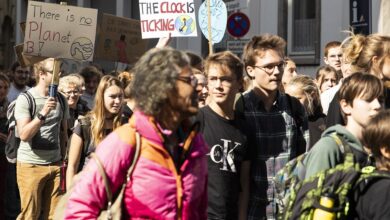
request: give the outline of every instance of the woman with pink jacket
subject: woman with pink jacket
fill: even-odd
[[[206,219],[207,197],[207,163],[205,155],[207,150],[204,140],[197,132],[197,125],[192,125],[188,118],[198,112],[197,104],[196,79],[191,71],[187,56],[182,52],[168,48],[150,50],[138,61],[134,69],[135,77],[132,83],[132,93],[137,104],[136,109],[129,123],[115,130],[97,146],[96,153],[101,161],[110,183],[113,194],[119,192],[134,156],[135,150],[135,130],[141,135],[141,149],[139,158],[124,193],[123,206],[124,216],[128,219]],[[105,209],[107,205],[107,198],[102,177],[99,172],[95,161],[91,160],[88,164],[85,171],[81,173],[71,194],[66,209],[66,219],[89,219],[96,218],[101,210]]]

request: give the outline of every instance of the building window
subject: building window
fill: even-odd
[[[279,7],[279,14],[283,13],[283,15],[278,17],[287,17],[286,22],[281,21],[279,22],[285,30],[281,31],[282,35],[288,41],[287,51],[287,55],[293,59],[297,64],[316,65],[320,63],[320,0],[284,0],[283,2],[278,1],[285,6]]]

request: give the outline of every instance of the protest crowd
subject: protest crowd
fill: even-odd
[[[0,70],[0,190],[0,219],[202,219],[390,219],[390,109],[390,58],[390,37],[378,34],[364,35],[352,34],[343,41],[332,41],[326,44],[323,55],[324,65],[319,67],[315,73],[298,73],[294,60],[285,55],[287,42],[276,34],[258,34],[246,43],[241,58],[230,51],[211,53],[205,58],[190,51],[182,51],[168,46],[172,36],[161,37],[155,47],[150,49],[123,70],[105,70],[93,62],[76,72],[58,72],[56,57],[42,59],[30,65],[17,61],[8,69]],[[58,92],[53,93],[53,80],[59,75]],[[123,62],[136,59],[122,54]],[[123,50],[125,43],[120,42]]]

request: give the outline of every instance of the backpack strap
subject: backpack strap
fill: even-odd
[[[27,100],[29,107],[30,117],[31,121],[35,115],[36,111],[36,105],[35,100],[32,95],[29,91],[25,91],[20,94],[23,95]]]
[[[110,210],[113,203],[113,194],[110,186],[110,182],[107,176],[103,166],[100,160],[95,153],[91,153],[91,158],[94,159],[96,164],[97,164],[98,170],[103,179],[104,184],[108,201],[108,205],[107,210]],[[131,177],[140,154],[141,148],[141,137],[139,133],[135,131],[136,141],[136,146],[134,156],[132,159],[132,161],[128,170],[127,173],[124,183],[122,184],[121,193],[123,193],[127,183],[130,181]]]
[[[80,124],[81,129],[82,133],[83,143],[83,149],[82,151],[85,156],[87,156],[88,151],[88,147],[91,141],[91,118],[88,116],[79,116],[79,118],[77,119]]]
[[[61,93],[57,92],[57,97],[60,104],[61,108],[63,112],[63,118],[65,117],[65,113],[64,115],[65,109],[65,102],[66,102],[65,98]]]

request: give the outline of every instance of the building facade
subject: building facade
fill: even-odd
[[[349,35],[343,32],[350,29],[351,20],[366,21],[369,26],[370,33],[377,33],[381,0],[257,0],[224,0],[228,8],[228,15],[238,11],[242,12],[250,18],[250,28],[248,33],[240,39],[235,39],[227,33],[221,42],[213,46],[215,51],[231,49],[231,42],[239,40],[244,42],[254,36],[265,33],[277,34],[287,40],[288,44],[287,53],[297,64],[299,73],[313,75],[317,67],[323,64],[323,48],[327,42],[335,40],[341,41]],[[0,13],[2,26],[6,27],[5,23],[11,23],[12,30],[8,30],[8,35],[2,30],[0,46],[0,67],[7,67],[16,57],[7,55],[13,54],[8,45],[23,42],[23,36],[18,27],[19,23],[25,21],[26,17],[27,0],[6,0],[0,3],[1,8]],[[66,0],[67,4],[71,5],[99,9],[99,14],[108,13],[113,15],[139,19],[139,13],[138,0]],[[189,38],[176,38],[172,40],[171,46],[178,49],[191,51],[206,57],[208,53],[208,44],[198,27],[198,36]],[[111,62],[97,61],[108,70],[116,65]],[[194,0],[197,10],[203,0]],[[58,3],[61,1],[49,0],[43,2]],[[235,47],[234,51],[240,55],[240,48]],[[151,47],[158,41],[154,39],[149,46]],[[362,4],[369,1],[369,8]],[[7,7],[7,13],[2,7]],[[5,53],[9,58],[5,59]],[[9,31],[13,32],[10,36]]]

